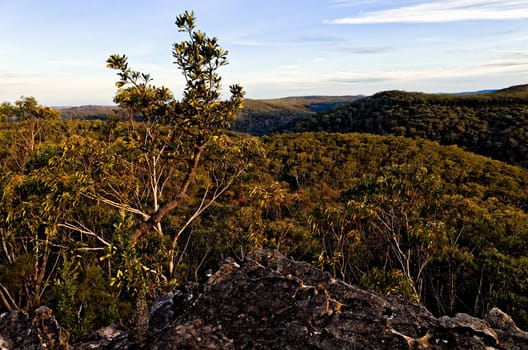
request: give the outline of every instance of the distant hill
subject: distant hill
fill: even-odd
[[[472,95],[488,93],[492,93],[498,91],[497,89],[486,89],[486,90],[468,91],[452,93],[445,93],[443,94],[452,95]]]
[[[307,96],[305,97],[290,97],[275,99],[246,99],[240,117],[232,124],[232,129],[254,135],[259,135],[270,134],[282,129],[287,125],[299,119],[302,119],[314,115],[319,112],[326,112],[333,109],[347,105],[361,97],[358,96]],[[111,117],[122,117],[122,111],[116,106],[87,105],[76,107],[59,107],[63,119],[67,120],[76,119],[82,119],[86,120],[97,119],[105,120]]]
[[[119,117],[123,114],[119,107],[115,106],[88,105],[87,105],[72,107],[58,107],[61,113],[62,119],[67,120],[79,119],[86,120],[95,120],[93,119],[105,120],[111,117]]]
[[[505,95],[522,97],[526,97],[527,94],[528,96],[528,84],[522,84],[524,85],[520,85],[512,86],[495,92],[499,95]]]
[[[470,151],[514,164],[528,167],[528,85],[521,85],[489,93],[463,94],[432,94],[398,91],[389,91],[378,93],[372,96],[352,102],[350,105],[295,121],[280,131],[297,131],[362,132],[384,135],[396,135],[414,138],[424,138],[434,140],[445,145],[458,145]]]
[[[240,117],[233,123],[232,129],[254,135],[259,135],[272,134],[283,129],[288,125],[294,122],[314,115],[319,112],[326,112],[339,107],[345,106],[360,98],[359,96],[307,96],[305,97],[291,97],[276,99],[266,99],[262,100],[246,99],[244,108],[241,113]]]

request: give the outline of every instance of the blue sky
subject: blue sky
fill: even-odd
[[[345,95],[368,94],[391,89],[431,92],[452,92],[499,88],[528,83],[528,0],[268,0],[264,1],[224,0],[0,0],[0,101],[13,101],[22,96],[34,96],[43,105],[111,104],[114,93],[115,73],[105,67],[105,59],[112,53],[126,54],[133,68],[151,73],[155,84],[169,86],[179,97],[183,84],[181,73],[172,62],[171,49],[173,43],[185,39],[174,24],[175,17],[185,10],[194,10],[198,20],[198,27],[210,35],[218,37],[222,46],[229,50],[229,64],[221,71],[224,85],[239,83],[244,86],[249,98],[269,98],[306,95]]]

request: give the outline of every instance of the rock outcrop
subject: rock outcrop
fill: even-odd
[[[520,350],[528,349],[528,333],[518,328],[509,315],[497,308],[493,308],[486,314],[485,319],[495,331],[501,343],[502,348]]]
[[[32,350],[43,349],[64,350],[68,350],[68,340],[69,336],[68,332],[59,325],[52,313],[52,310],[44,306],[41,306],[33,312],[29,314],[24,312],[11,312],[0,315],[0,350],[8,350],[23,349]]]
[[[152,314],[153,335],[149,343],[148,349],[196,349],[200,348],[247,349],[449,349],[528,349],[528,334],[517,328],[511,319],[497,309],[490,311],[490,322],[462,314],[437,318],[421,306],[398,298],[387,298],[346,284],[307,264],[289,260],[276,251],[259,250],[245,259],[240,265],[233,261],[226,262],[219,271],[210,278],[207,284],[189,286],[175,292],[171,300]],[[174,317],[167,326],[154,322],[170,314]]]
[[[517,350],[528,349],[528,333],[518,328],[510,317],[497,309],[490,310],[485,320],[462,314],[437,318],[421,306],[402,299],[385,297],[348,285],[305,263],[291,261],[276,251],[258,250],[239,264],[230,259],[205,283],[190,284],[161,298],[151,310],[149,339],[143,349],[157,350],[178,349],[403,349],[448,349]],[[0,349],[67,349],[67,334],[56,322],[49,309],[45,308],[33,314],[15,313],[3,314],[0,319]],[[118,350],[130,348],[126,333],[114,326],[109,326],[93,333],[90,339],[69,349],[97,349]]]

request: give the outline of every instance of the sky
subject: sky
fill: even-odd
[[[245,88],[248,98],[272,98],[313,95],[367,95],[386,90],[397,90],[432,92],[459,92],[501,88],[528,83],[528,0],[226,0],[0,0],[0,101],[13,102],[22,96],[34,96],[41,104],[55,106],[72,106],[92,104],[112,105],[116,78],[115,72],[105,67],[105,61],[112,53],[127,54],[131,68],[152,74],[154,84],[169,87],[178,98],[184,86],[183,76],[174,63],[171,51],[173,43],[186,39],[174,24],[176,16],[187,10],[193,10],[197,18],[197,27],[209,35],[218,37],[221,46],[229,51],[229,65],[222,68],[223,86],[239,83]]]

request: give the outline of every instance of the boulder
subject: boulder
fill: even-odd
[[[113,324],[102,328],[95,331],[86,339],[80,344],[72,348],[76,350],[125,350],[129,349],[128,334]]]
[[[521,350],[528,349],[528,332],[519,329],[511,317],[498,308],[493,308],[486,314],[485,319],[495,331],[499,339],[501,344],[504,349]]]
[[[52,310],[42,305],[30,314],[20,311],[15,311],[4,313],[0,315],[0,350],[23,349],[31,350],[43,349],[64,350],[68,350],[68,343],[69,333],[59,325],[57,321],[53,315]]]
[[[271,250],[257,250],[239,264],[232,260],[228,261],[204,284],[192,284],[174,292],[171,301],[152,313],[151,317],[159,321],[169,314],[173,319],[164,327],[158,327],[152,332],[147,349],[199,349],[203,348],[250,349],[414,349],[487,349],[528,349],[528,341],[522,331],[512,327],[509,321],[504,321],[501,329],[495,330],[489,322],[464,314],[437,318],[420,305],[398,298],[386,297],[351,286],[306,263],[289,260],[278,252]]]

